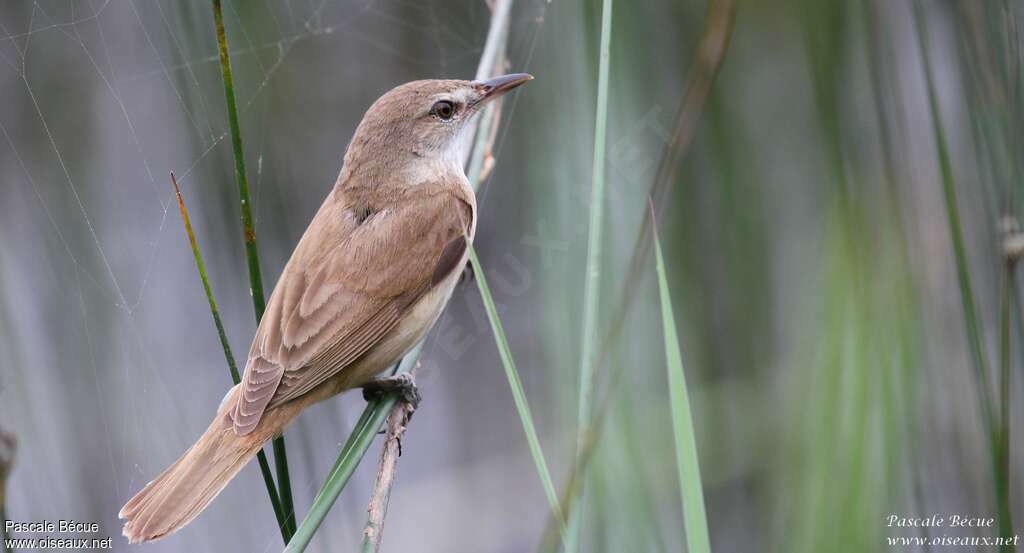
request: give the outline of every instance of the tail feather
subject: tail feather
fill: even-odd
[[[227,484],[261,448],[264,443],[280,432],[308,404],[319,398],[312,394],[299,400],[284,404],[266,412],[253,432],[243,436],[236,435],[230,413],[237,387],[227,395],[213,421],[197,442],[176,461],[126,503],[118,515],[126,521],[122,532],[132,544],[159,539],[181,528],[202,512]]]
[[[185,525],[198,515],[256,453],[264,441],[235,435],[230,419],[218,416],[199,440],[173,464],[122,507],[119,517],[127,519],[122,531],[132,544],[158,539]]]

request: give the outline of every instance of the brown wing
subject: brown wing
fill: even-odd
[[[328,198],[305,233],[275,288],[252,345],[233,415],[235,432],[241,436],[254,430],[266,409],[304,394],[325,381],[373,347],[399,321],[404,311],[439,281],[438,273],[448,274],[461,259],[472,215],[470,206],[453,195],[442,193],[403,200],[402,205],[367,214],[364,208],[352,209],[342,196]]]

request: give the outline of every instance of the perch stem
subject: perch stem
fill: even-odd
[[[394,404],[388,416],[387,429],[374,487],[368,507],[368,518],[363,534],[362,553],[375,553],[379,551],[382,540],[384,522],[387,512],[391,492],[396,475],[398,460],[402,453],[401,439],[416,407],[405,401],[399,400]],[[410,373],[411,377],[415,375],[415,368]]]

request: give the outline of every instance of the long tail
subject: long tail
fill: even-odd
[[[234,395],[234,389],[225,400],[213,421],[198,441],[175,462],[125,504],[118,516],[126,521],[122,531],[132,544],[161,538],[183,527],[196,517],[259,450],[265,442],[271,438],[296,416],[300,408],[286,404],[266,413],[255,431],[244,436],[235,435],[229,413]]]

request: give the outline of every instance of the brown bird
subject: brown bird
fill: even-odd
[[[337,181],[297,245],[276,286],[252,342],[241,383],[228,392],[210,426],[188,451],[124,505],[118,516],[126,520],[122,533],[133,543],[155,540],[179,529],[198,515],[268,440],[278,435],[306,407],[346,390],[366,385],[420,341],[442,312],[468,259],[467,245],[473,238],[476,225],[476,198],[461,165],[468,123],[486,102],[533,78],[526,74],[512,74],[484,81],[422,80],[401,85],[384,94],[366,112],[349,145]]]

